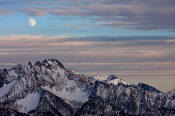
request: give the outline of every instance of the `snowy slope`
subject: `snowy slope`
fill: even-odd
[[[16,80],[13,81],[7,84],[4,84],[4,86],[0,88],[0,97],[1,97],[8,93],[13,85],[15,84]]]
[[[40,99],[40,97],[41,97],[39,93],[35,92],[37,93],[31,93],[27,95],[27,96],[22,99],[20,99],[15,102],[15,106],[16,106],[18,111],[24,113],[28,113],[28,112],[36,109],[39,103]]]

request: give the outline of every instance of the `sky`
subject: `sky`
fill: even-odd
[[[36,62],[34,61],[50,58],[57,58],[68,68],[78,72],[89,73],[115,73],[121,76],[137,76],[144,77],[146,76],[152,78],[158,76],[162,78],[175,77],[175,4],[175,0],[0,0],[0,68],[7,67],[20,63],[25,64],[29,61]]]

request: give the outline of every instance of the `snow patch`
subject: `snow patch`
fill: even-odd
[[[0,88],[0,97],[1,97],[8,93],[13,85],[15,84],[16,80],[13,81],[7,84],[4,84],[4,86]]]
[[[131,89],[130,88],[126,88],[125,93],[126,91],[127,96],[130,96],[131,92]]]
[[[62,79],[63,77],[64,79],[65,74],[65,70],[58,68],[58,71]]]
[[[114,85],[118,85],[118,83],[122,83],[123,84],[128,85],[128,83],[120,79],[116,79],[109,81],[109,83],[113,83]]]
[[[109,81],[106,83],[113,83],[115,85],[119,84],[117,83],[122,83],[126,85],[128,85],[130,84],[126,82],[121,79],[115,78],[117,79],[108,80],[107,78],[111,76],[112,75],[102,74],[97,74],[99,75],[94,75],[94,78],[101,81]],[[115,75],[114,74],[114,76],[115,76]]]
[[[175,107],[175,100],[171,100],[171,103],[172,107]]]
[[[32,110],[36,109],[39,103],[40,99],[40,97],[41,97],[39,93],[35,92],[37,93],[31,93],[29,94],[24,98],[17,101],[16,100],[16,104],[18,107],[18,111],[23,113],[27,113]]]
[[[104,99],[108,97],[108,89],[103,88],[99,87],[97,90],[97,94],[96,92],[97,96],[100,96]]]
[[[106,74],[97,74],[99,75],[94,75],[94,78],[101,81],[103,80],[107,80],[105,79],[109,76]]]
[[[15,71],[16,70],[10,70],[8,73],[9,76],[12,77],[17,77],[17,75]]]
[[[59,97],[61,97],[63,99],[70,101],[74,101],[84,103],[87,101],[88,101],[88,96],[89,98],[88,92],[85,91],[80,88],[76,88],[75,91],[66,90],[66,88],[63,88],[60,92],[59,90],[58,92],[56,87],[51,88],[47,87],[41,87],[44,89]]]

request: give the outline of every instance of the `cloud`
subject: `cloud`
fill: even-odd
[[[68,68],[82,72],[99,72],[122,73],[167,73],[172,74],[175,70],[174,66],[175,58],[174,50],[175,51],[175,37],[143,36],[145,37],[139,36],[122,37],[108,36],[74,37],[68,36],[46,36],[38,35],[40,36],[28,35],[14,35],[12,36],[0,36],[0,62],[8,64],[25,63],[31,60],[33,61],[40,60],[47,58],[56,58],[60,59],[64,63],[65,63]],[[0,64],[2,66],[3,65],[5,64]]]
[[[0,8],[0,14],[7,15],[13,14],[11,13],[13,12],[5,8]]]
[[[33,56],[37,54],[42,56],[43,55],[54,56],[57,54],[64,57],[64,58],[68,57],[72,58],[70,61],[75,58],[78,61],[87,61],[91,62],[93,61],[100,62],[98,61],[105,62],[108,60],[112,62],[149,62],[175,62],[175,58],[174,54],[175,48],[174,43],[175,45],[175,38],[171,37],[115,37],[81,37],[77,38],[68,36],[40,36],[20,35],[13,35],[15,36],[4,37],[0,37],[0,52],[1,56],[16,55],[29,55]],[[78,56],[81,59],[77,59]]]
[[[1,40],[0,47],[1,48],[6,48],[14,46],[19,46],[17,47],[23,46],[27,47],[28,46],[46,46],[44,45],[53,46],[76,46],[83,46],[81,45],[92,46],[97,45],[96,47],[100,46],[107,43],[108,45],[108,47],[115,47],[115,45],[120,46],[118,47],[127,46],[131,46],[129,47],[135,46],[142,47],[147,46],[151,47],[152,46],[157,46],[155,47],[162,46],[173,46],[175,43],[175,37],[157,36],[130,36],[126,37],[122,36],[121,37],[115,36],[84,36],[80,37],[62,36],[54,36],[30,35],[13,35],[11,36],[0,36],[0,42]],[[104,46],[103,46],[104,48],[106,47]]]
[[[55,0],[51,1],[46,0],[42,1],[41,0],[35,1],[20,1],[17,0],[13,1],[0,1],[3,9],[7,9],[12,12],[23,12],[28,14],[32,16],[39,16],[44,15],[51,14],[59,16],[74,16],[87,17],[89,18],[96,23],[102,26],[106,26],[118,29],[119,28],[135,29],[148,30],[162,30],[160,29],[173,30],[174,32],[175,26],[175,21],[174,23],[175,15],[175,10],[174,6],[175,4],[174,0],[161,0],[157,1],[149,0],[108,0],[96,0],[98,1],[90,0],[84,0],[86,1],[78,0],[77,1],[71,0],[65,1],[61,0],[59,1]],[[12,4],[17,6],[15,7],[10,7]]]

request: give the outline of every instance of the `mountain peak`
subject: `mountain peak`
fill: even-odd
[[[47,66],[48,67],[52,65],[56,65],[62,68],[64,68],[64,65],[58,60],[53,58],[51,59],[46,59],[42,61],[37,61],[36,60],[35,65],[42,66]],[[31,65],[30,61],[29,64]]]
[[[113,80],[118,79],[118,77],[116,75],[110,74],[107,78],[106,80],[110,81]]]
[[[157,89],[149,85],[142,83],[138,83],[138,86],[146,90],[160,93],[160,92],[162,92]]]

